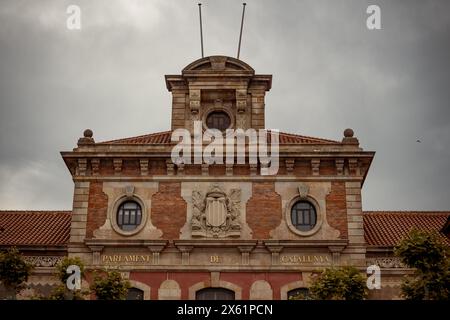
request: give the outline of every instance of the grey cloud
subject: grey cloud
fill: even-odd
[[[448,1],[352,1],[300,1],[250,0],[247,7],[241,58],[261,73],[274,74],[273,90],[267,96],[267,126],[285,131],[340,140],[345,127],[353,127],[364,149],[377,152],[363,191],[364,209],[389,209],[448,210],[450,206],[448,194],[450,147],[450,78],[450,22]],[[170,96],[165,87],[163,75],[176,73],[200,55],[196,1],[166,1],[52,1],[5,0],[0,9],[0,207],[6,209],[66,209],[71,207],[72,182],[59,154],[60,150],[71,150],[84,129],[92,127],[96,141],[106,140],[165,130],[170,126]],[[242,1],[203,0],[206,54],[236,55]],[[77,3],[82,8],[83,30],[70,32],[65,28],[66,6]],[[365,27],[366,9],[369,4],[379,4],[382,11],[382,30],[370,31]]]

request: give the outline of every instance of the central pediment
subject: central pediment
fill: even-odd
[[[183,76],[188,73],[221,72],[234,72],[239,73],[244,72],[249,74],[247,75],[254,75],[255,71],[247,64],[241,60],[226,56],[211,56],[199,59],[186,66],[182,71]]]

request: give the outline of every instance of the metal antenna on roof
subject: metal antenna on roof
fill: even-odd
[[[237,55],[237,59],[239,59],[240,53],[241,44],[242,36],[243,27],[245,11],[246,4],[244,1],[243,6],[242,17],[240,31],[239,41]]]
[[[199,9],[200,28],[201,47],[201,55],[203,59],[204,56],[203,41],[202,24],[202,20],[201,7],[201,3],[198,3]]]

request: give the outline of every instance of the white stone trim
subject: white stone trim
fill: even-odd
[[[180,300],[181,298],[181,290],[179,285],[178,282],[172,279],[168,279],[164,281],[163,281],[160,286],[158,290],[158,300]]]
[[[141,282],[133,280],[128,280],[132,288],[133,287],[142,290],[144,293],[144,300],[150,300],[151,298],[151,287]]]
[[[280,288],[280,299],[283,300],[287,300],[288,298],[288,292],[295,289],[302,288],[309,288],[309,285],[302,280],[298,280],[300,281],[296,281],[288,283],[284,285]]]
[[[189,300],[195,300],[196,298],[196,292],[202,289],[209,288],[221,288],[228,289],[235,292],[235,300],[242,300],[242,288],[239,286],[230,282],[219,280],[217,284],[217,286],[213,286],[209,285],[209,281],[208,283],[204,281],[203,282],[199,282],[189,287],[188,292],[189,296]]]
[[[249,296],[249,300],[273,300],[273,290],[269,282],[265,280],[257,280],[252,283],[252,284],[250,288]]]

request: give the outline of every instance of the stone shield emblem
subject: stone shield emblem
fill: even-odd
[[[226,198],[222,196],[223,197],[207,197],[206,202],[206,206],[205,215],[207,224],[213,227],[220,227],[226,223],[227,213]]]

